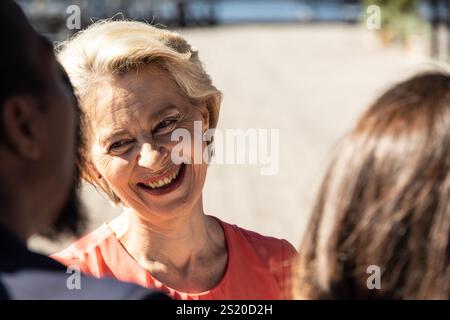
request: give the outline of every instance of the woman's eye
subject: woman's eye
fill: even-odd
[[[116,151],[128,145],[133,141],[131,140],[120,140],[111,144],[109,148],[110,151]]]
[[[157,131],[163,129],[168,128],[173,125],[177,123],[178,119],[176,118],[169,118],[171,119],[167,119],[160,122],[155,129],[155,131]]]

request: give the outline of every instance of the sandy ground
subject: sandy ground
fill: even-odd
[[[375,96],[389,85],[420,69],[429,67],[419,54],[407,54],[400,48],[381,48],[370,31],[358,26],[338,25],[307,26],[303,25],[254,25],[250,26],[231,26],[208,29],[190,29],[181,31],[193,45],[199,49],[200,56],[217,87],[225,94],[218,128],[263,128],[280,130],[279,161],[279,174],[266,176],[260,174],[260,167],[253,165],[216,165],[210,167],[203,195],[206,212],[227,221],[263,234],[287,239],[297,247],[306,227],[312,203],[333,146]],[[114,208],[91,187],[86,187],[82,193],[91,218],[91,230],[119,213],[121,208]],[[45,252],[53,252],[65,246],[68,241],[52,245],[38,237],[31,241],[32,247]]]

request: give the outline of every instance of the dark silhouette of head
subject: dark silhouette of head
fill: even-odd
[[[2,44],[0,56],[0,160],[2,164],[0,171],[0,224],[14,232],[24,240],[36,232],[41,232],[51,237],[66,232],[77,235],[82,231],[85,219],[80,209],[78,196],[79,180],[76,163],[80,139],[80,124],[77,103],[69,80],[55,58],[52,45],[32,28],[18,5],[11,0],[0,1],[0,37]]]

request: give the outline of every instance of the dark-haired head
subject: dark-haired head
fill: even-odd
[[[46,230],[47,235],[55,235],[62,232],[79,233],[82,229],[82,215],[78,209],[78,193],[79,181],[75,164],[77,152],[77,139],[80,131],[77,125],[79,115],[70,82],[56,61],[52,46],[47,39],[35,32],[19,7],[14,1],[2,0],[0,4],[0,40],[4,45],[0,51],[0,161],[2,165],[0,169],[0,224],[15,233],[24,240],[36,232]]]
[[[381,96],[362,116],[356,126],[340,143],[320,189],[310,223],[300,249],[300,255],[295,270],[295,294],[297,298],[362,299],[368,298],[391,299],[402,299],[429,298],[450,299],[450,76],[443,72],[433,72],[418,75],[393,87]],[[379,288],[368,286],[369,276],[380,270]]]

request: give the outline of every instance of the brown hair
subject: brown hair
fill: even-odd
[[[295,298],[320,299],[353,299],[364,298],[399,299],[450,299],[450,76],[442,72],[432,72],[416,76],[395,86],[382,95],[362,116],[356,126],[339,145],[322,183],[295,267],[294,294]],[[381,271],[380,289],[369,289],[367,283],[370,274],[367,268],[372,265],[378,266]]]

